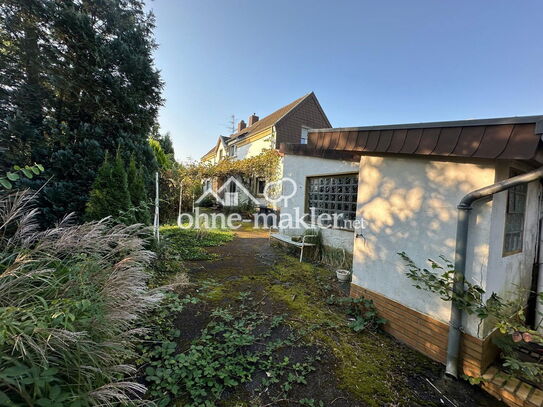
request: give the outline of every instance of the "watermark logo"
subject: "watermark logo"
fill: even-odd
[[[309,207],[309,213],[303,213],[299,206],[289,207],[289,202],[298,192],[303,193],[293,179],[286,177],[278,181],[266,183],[263,192],[263,201],[258,200],[241,181],[234,177],[230,177],[222,186],[215,191],[208,187],[195,203],[200,204],[207,198],[213,198],[216,202],[224,207],[235,208],[241,204],[251,203],[262,209],[256,213],[252,213],[253,228],[271,228],[297,230],[316,229],[344,229],[356,231],[357,235],[362,234],[362,230],[366,228],[366,222],[363,218],[353,219],[347,218],[345,213],[330,212],[319,210],[314,207]],[[243,217],[240,213],[232,212],[226,214],[221,212],[201,213],[200,208],[196,207],[193,213],[182,213],[178,219],[178,226],[182,228],[221,228],[238,229],[241,225]],[[267,205],[274,205],[274,210]],[[301,199],[303,206],[306,200]]]
[[[240,193],[242,193],[251,201],[256,205],[260,205],[260,201],[252,195],[242,182],[233,176],[230,176],[227,180],[216,192],[211,188],[207,189],[194,203],[199,204],[209,197],[213,197],[220,205],[230,207],[238,206],[241,202],[240,197]]]
[[[284,207],[288,207],[288,200],[295,196],[297,192],[297,183],[292,179],[288,177],[284,177],[282,180],[266,183],[263,193],[264,196],[267,201],[273,204],[278,204]],[[279,194],[278,191],[282,191]]]

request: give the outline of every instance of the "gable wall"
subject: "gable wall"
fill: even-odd
[[[276,148],[278,148],[281,143],[300,143],[301,131],[302,126],[306,126],[310,128],[328,128],[330,125],[326,118],[320,110],[314,97],[310,97],[305,100],[286,116],[276,124],[277,139]]]

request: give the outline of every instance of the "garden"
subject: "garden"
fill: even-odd
[[[466,383],[445,380],[442,376],[442,367],[404,346],[380,330],[383,320],[377,315],[371,301],[346,297],[345,288],[338,284],[330,268],[316,263],[299,263],[297,257],[269,245],[267,232],[244,226],[234,233],[220,230],[197,231],[166,227],[162,228],[165,249],[169,259],[162,263],[161,284],[175,287],[149,316],[151,331],[140,346],[141,354],[137,362],[148,389],[147,396],[161,406],[324,406],[443,405],[441,401],[449,399],[457,405],[497,405],[496,401]],[[179,246],[184,241],[192,244]]]
[[[231,177],[275,179],[280,155],[272,149],[242,160],[225,159],[215,164],[176,160],[171,136],[157,125],[164,84],[154,62],[156,20],[140,0],[85,1],[81,0],[5,0],[0,10],[0,407],[221,406],[329,406],[498,405],[495,401],[465,382],[445,380],[441,366],[402,345],[380,329],[384,323],[369,300],[349,298],[348,288],[337,283],[331,266],[338,257],[327,253],[306,263],[270,245],[266,232],[242,227],[238,231],[182,229],[173,225],[181,211],[191,210],[205,180]]]

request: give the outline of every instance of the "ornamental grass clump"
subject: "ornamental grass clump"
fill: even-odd
[[[36,216],[37,210],[32,208],[32,197],[27,193],[0,196],[0,406],[109,406],[128,401],[136,402],[146,389],[134,379],[135,369],[130,362],[134,357],[135,342],[142,329],[137,324],[142,314],[160,300],[161,295],[148,290],[146,283],[148,276],[145,270],[154,254],[146,249],[145,232],[141,225],[126,226],[112,223],[107,220],[76,225],[68,217],[55,227],[44,231],[38,229]]]

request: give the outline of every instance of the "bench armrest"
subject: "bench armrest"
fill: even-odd
[[[316,237],[319,235],[313,234],[306,234],[308,235],[303,235],[302,240],[302,242],[300,243],[305,244],[305,241],[307,237]]]

